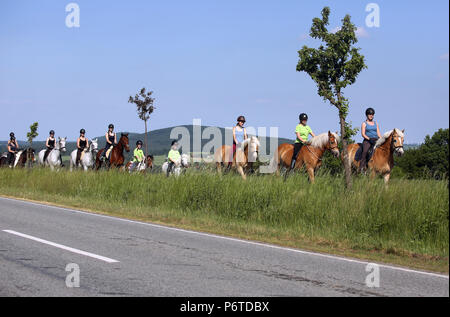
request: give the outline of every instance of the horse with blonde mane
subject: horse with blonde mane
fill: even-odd
[[[228,164],[232,159],[232,167],[236,168],[238,172],[245,181],[246,179],[246,172],[253,168],[253,163],[257,161],[258,157],[258,153],[260,144],[259,140],[256,136],[252,136],[241,143],[236,149],[234,155],[232,146],[224,145],[215,152],[214,157],[218,173],[221,174],[224,163]]]
[[[295,170],[301,169],[305,165],[311,184],[315,182],[315,172],[322,164],[322,157],[328,149],[335,157],[339,157],[339,150],[338,145],[340,138],[337,133],[333,133],[329,131],[327,133],[323,133],[314,137],[303,146],[297,156],[297,160],[294,169]],[[285,143],[280,145],[270,163],[270,167],[271,171],[279,175],[281,167],[289,168],[291,163],[294,149],[294,144]]]
[[[404,139],[404,130],[394,129],[385,133],[375,144],[373,154],[368,163],[369,170],[371,171],[371,178],[373,179],[378,174],[383,177],[386,184],[389,182],[391,173],[394,166],[394,160],[393,156],[395,154],[401,157],[404,153],[403,145]],[[353,167],[359,168],[360,162],[355,160],[355,155],[359,148],[359,144],[352,144],[348,146],[349,158]]]

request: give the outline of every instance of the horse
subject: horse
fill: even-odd
[[[39,164],[42,166],[50,166],[50,167],[52,171],[56,168],[60,167],[62,163],[61,158],[61,153],[65,153],[66,151],[66,143],[67,137],[61,138],[60,136],[57,143],[56,141],[55,147],[48,155],[48,156],[45,163],[44,160],[44,156],[46,149],[41,150],[38,155]]]
[[[141,163],[139,163],[134,167],[134,171],[143,173],[147,170],[152,170],[153,168],[153,155],[147,155],[146,159]],[[132,171],[131,170],[131,166],[133,162],[131,161],[130,160],[123,168],[123,170],[130,172],[128,173],[134,172]]]
[[[124,165],[125,159],[123,151],[126,150],[126,152],[130,152],[128,133],[122,133],[119,141],[117,145],[114,146],[110,153],[108,162],[109,160],[108,168],[113,167],[119,168]],[[102,153],[103,153],[104,149],[102,149],[97,153],[96,162],[96,170],[100,169],[103,163],[100,159]]]
[[[246,172],[253,169],[253,163],[257,161],[260,143],[258,138],[256,136],[252,136],[242,142],[233,155],[232,152],[233,151],[231,146],[225,145],[218,149],[214,155],[214,159],[218,173],[221,174],[224,163],[229,163],[232,156],[232,167],[235,167],[243,179],[246,180]]]
[[[322,157],[328,149],[335,157],[339,157],[339,153],[338,143],[340,142],[340,138],[337,133],[333,133],[329,131],[327,133],[323,133],[314,137],[303,146],[297,156],[297,160],[293,170],[300,169],[305,165],[308,175],[310,183],[315,183],[315,172],[322,164]],[[274,156],[271,160],[270,165],[271,171],[275,172],[278,176],[280,173],[280,167],[289,168],[291,164],[294,148],[293,144],[284,143],[279,146]]]
[[[30,155],[31,162],[35,162],[35,150],[31,148],[27,148],[27,149],[18,151],[15,156],[14,162],[12,168],[19,167],[25,167],[25,165],[28,159],[28,155]],[[0,167],[2,166],[6,166],[8,165],[7,158],[7,153],[3,153],[0,157]]]
[[[404,130],[394,129],[385,133],[375,144],[373,154],[368,163],[369,170],[371,171],[371,178],[374,179],[377,174],[382,175],[386,184],[389,182],[391,173],[394,166],[394,160],[393,156],[395,154],[401,157],[404,153],[403,145],[404,139]],[[359,148],[359,144],[352,144],[348,146],[349,159],[353,168],[358,168],[360,163],[354,159]]]
[[[175,164],[172,169],[171,174],[177,176],[179,176],[183,170],[187,169],[189,167],[190,157],[186,154],[182,154],[177,162],[175,162]],[[168,167],[169,163],[168,162],[164,162],[162,166],[162,171],[165,175],[167,172]]]
[[[88,171],[89,168],[93,168],[95,164],[95,160],[94,159],[98,150],[98,139],[96,138],[97,139],[92,139],[88,149],[84,150],[81,156],[80,160],[80,164],[84,171]],[[73,168],[76,167],[77,150],[73,150],[70,156],[70,171],[73,171]]]

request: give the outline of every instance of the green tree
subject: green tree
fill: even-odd
[[[30,147],[28,151],[27,152],[27,157],[28,167],[31,167],[32,165],[31,155],[33,140],[39,135],[37,131],[38,127],[38,122],[34,122],[30,127],[30,131],[27,134],[28,144],[29,142]]]
[[[146,91],[146,88],[142,88],[138,94],[136,94],[134,98],[130,95],[128,103],[133,103],[136,105],[139,118],[144,121],[145,125],[145,142],[146,156],[149,154],[148,149],[148,141],[147,122],[149,119],[155,108],[153,105],[154,101],[154,98],[152,98],[153,91]]]
[[[342,27],[335,33],[328,31],[330,10],[327,6],[322,11],[322,19],[318,18],[314,18],[310,33],[311,38],[322,40],[325,44],[320,45],[318,49],[305,46],[299,51],[299,60],[296,71],[305,72],[316,82],[318,89],[318,95],[338,109],[342,141],[343,145],[344,167],[347,188],[352,187],[351,164],[348,158],[348,152],[347,148],[350,138],[357,133],[357,129],[352,128],[350,124],[346,121],[349,109],[349,100],[345,98],[342,90],[349,85],[355,83],[357,77],[362,70],[367,67],[364,60],[364,56],[359,53],[360,49],[353,46],[358,41],[355,33],[356,27],[351,21],[351,17],[347,14],[342,21]]]
[[[399,158],[396,158],[396,165],[402,172],[398,171],[397,174],[402,175],[408,178],[416,178],[433,177],[437,179],[448,178],[449,168],[449,129],[439,129],[431,138],[428,134],[426,137],[423,144],[417,148],[405,151],[405,155]]]

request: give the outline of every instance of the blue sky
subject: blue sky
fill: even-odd
[[[337,111],[319,97],[315,85],[306,74],[296,72],[297,52],[303,45],[316,46],[318,42],[307,37],[312,22],[326,4],[331,7],[330,29],[340,26],[340,21],[348,12],[356,25],[364,28],[358,44],[369,68],[361,73],[356,83],[344,91],[350,102],[349,120],[357,127],[364,121],[364,109],[369,106],[377,110],[376,118],[384,131],[394,128],[406,128],[406,143],[422,142],[425,135],[449,126],[449,14],[448,1],[379,1],[381,23],[380,28],[369,28],[365,25],[367,1],[220,0],[122,1],[7,0],[0,2],[0,104],[1,113],[0,139],[6,140],[10,131],[14,131],[23,140],[30,124],[37,120],[40,125],[40,140],[44,139],[50,129],[55,129],[58,135],[76,139],[80,128],[85,128],[89,136],[103,135],[110,121],[120,130],[143,133],[143,124],[137,117],[133,105],[127,103],[128,97],[144,86],[154,91],[156,109],[149,125],[153,129],[192,123],[192,118],[201,118],[204,125],[233,126],[238,115],[245,114],[248,126],[259,127],[278,126],[280,136],[293,138],[299,113],[306,112],[310,115],[310,125],[316,133],[339,129]],[[80,28],[67,28],[65,6],[74,1],[80,6]]]

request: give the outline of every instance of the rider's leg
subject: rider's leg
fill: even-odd
[[[13,167],[12,166],[14,159],[14,153],[10,152],[8,152],[7,157],[7,159],[9,167]]]
[[[80,163],[81,156],[82,150],[83,149],[77,149],[76,163],[76,167],[79,167]]]
[[[292,157],[289,171],[291,171],[295,166],[298,154],[300,151],[303,145],[302,143],[295,143],[294,146],[294,150],[293,155]]]
[[[363,144],[363,148],[362,155],[358,171],[359,172],[366,169],[367,167],[367,154],[370,148],[371,144],[368,140],[364,139]]]
[[[167,172],[167,176],[169,176],[172,170],[174,163],[171,161],[169,161],[168,164]]]
[[[46,161],[49,154],[51,150],[51,148],[47,148],[44,154],[43,163],[45,164]]]

